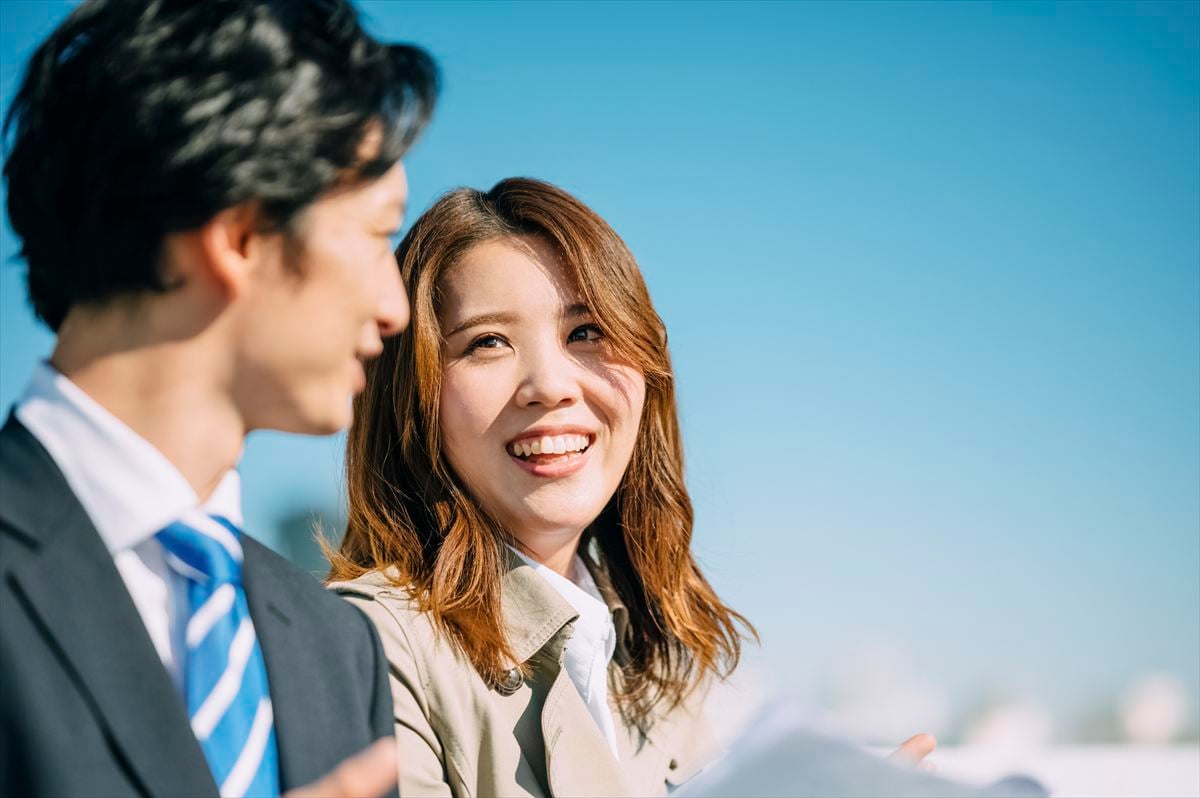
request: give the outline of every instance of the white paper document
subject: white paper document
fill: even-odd
[[[964,785],[886,760],[854,744],[817,731],[805,710],[793,702],[782,702],[761,713],[732,744],[725,753],[674,792],[671,798],[742,798],[749,795],[764,798],[795,798],[799,796],[839,796],[903,798],[982,798],[1047,796],[1046,790],[1034,780],[1017,775],[985,787]]]

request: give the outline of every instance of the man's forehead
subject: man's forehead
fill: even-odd
[[[408,196],[407,181],[403,165],[399,161],[385,173],[376,179],[344,187],[328,196],[326,201],[357,213],[369,213],[373,217],[402,216],[406,208]]]

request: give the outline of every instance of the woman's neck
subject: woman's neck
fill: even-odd
[[[583,530],[572,533],[526,534],[515,536],[517,547],[527,556],[549,568],[567,579],[574,579],[574,562]]]

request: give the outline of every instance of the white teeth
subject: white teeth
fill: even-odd
[[[558,455],[580,452],[588,447],[590,443],[590,436],[584,435],[562,435],[558,436],[544,436],[539,439],[530,439],[509,444],[508,449],[512,455],[526,457],[537,454],[554,454]]]

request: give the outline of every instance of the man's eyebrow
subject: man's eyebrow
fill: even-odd
[[[472,327],[490,324],[510,324],[515,323],[516,318],[515,314],[504,312],[493,312],[475,315],[469,318],[457,325],[448,332],[443,335],[446,338],[452,337],[457,334]]]

